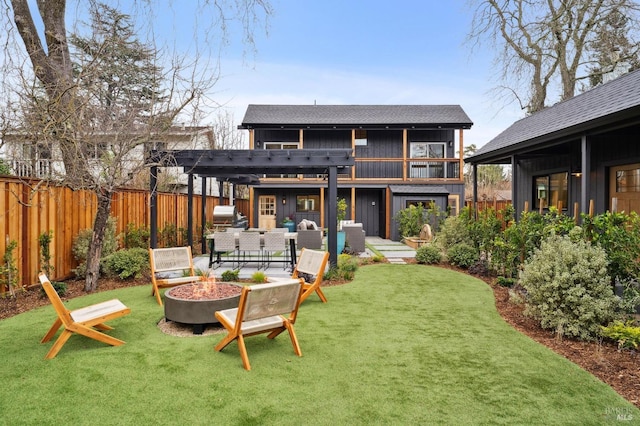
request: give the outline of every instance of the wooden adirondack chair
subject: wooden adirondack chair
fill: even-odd
[[[289,333],[296,355],[301,356],[301,350],[294,329],[294,325],[302,292],[301,282],[297,279],[288,279],[286,280],[243,287],[238,307],[215,312],[215,316],[227,331],[227,335],[215,346],[215,351],[221,351],[232,341],[237,340],[243,366],[247,370],[251,369],[245,344],[244,338],[255,334],[269,333],[267,337],[272,340],[286,329]]]
[[[44,273],[39,273],[39,279],[57,314],[57,318],[40,343],[48,342],[62,325],[64,329],[45,357],[47,359],[54,358],[72,334],[76,333],[105,343],[114,346],[119,346],[126,342],[98,331],[110,330],[113,328],[103,323],[130,313],[130,309],[117,299],[107,301],[71,311],[66,308],[55,289]]]
[[[149,253],[152,285],[152,293],[156,298],[158,305],[163,305],[159,289],[174,286],[202,281],[203,277],[196,275],[190,246],[184,247],[175,247],[169,248],[149,249]],[[183,273],[187,274],[171,278],[158,278],[157,274],[166,272]]]
[[[322,281],[329,256],[329,252],[314,250],[303,248],[299,257],[295,268],[292,274],[292,278],[304,278],[303,289],[303,293],[301,298],[301,302],[303,301],[315,291],[318,295],[323,303],[328,302],[320,287]]]

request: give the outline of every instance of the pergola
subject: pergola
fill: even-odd
[[[298,149],[296,150],[202,150],[152,151],[150,158],[150,219],[151,247],[155,248],[157,244],[157,176],[159,167],[181,167],[189,175],[188,188],[188,232],[189,244],[193,244],[193,213],[192,209],[193,187],[193,176],[208,177],[216,177],[218,180],[250,185],[260,185],[258,175],[269,174],[327,174],[328,198],[327,196],[328,209],[327,221],[328,227],[328,244],[330,256],[329,260],[332,265],[337,265],[337,173],[346,173],[346,169],[356,163],[351,149]]]

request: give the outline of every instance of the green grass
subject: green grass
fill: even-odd
[[[252,371],[244,371],[235,342],[220,353],[212,349],[222,335],[182,338],[165,335],[155,325],[164,315],[147,286],[96,294],[68,301],[70,309],[117,296],[132,309],[132,314],[112,322],[116,329],[109,333],[128,342],[116,348],[74,335],[53,360],[43,359],[51,344],[38,343],[53,321],[54,313],[50,306],[0,321],[0,345],[3,361],[0,370],[0,424],[152,425],[169,424],[258,424],[262,425],[419,424],[601,424],[614,421],[618,412],[640,420],[640,412],[595,377],[508,326],[496,312],[491,289],[480,280],[449,270],[426,266],[377,264],[358,269],[353,283],[324,289],[329,302],[323,305],[314,294],[301,306],[296,328],[304,357],[296,357],[286,334],[272,341],[261,335],[246,339]]]

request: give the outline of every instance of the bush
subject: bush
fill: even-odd
[[[470,233],[465,220],[459,216],[451,216],[445,219],[438,233],[436,233],[435,238],[436,243],[441,247],[444,252],[448,252],[449,248],[459,243],[466,243],[471,244]]]
[[[131,278],[139,278],[142,274],[142,273],[147,271],[149,267],[149,257],[148,250],[141,248],[132,248],[128,249],[120,250],[104,258],[101,263],[105,272],[109,275],[116,276],[123,280]]]
[[[67,287],[66,283],[64,282],[58,282],[52,281],[51,284],[54,289],[55,289],[59,296],[63,296],[66,295]],[[41,295],[46,298],[46,293],[44,289],[44,288],[41,287]]]
[[[440,249],[436,246],[432,244],[428,244],[422,246],[417,249],[415,257],[417,262],[421,264],[436,264],[441,262],[442,258],[442,254]]]
[[[611,340],[617,343],[619,349],[635,349],[637,350],[640,344],[640,327],[634,326],[633,321],[629,321],[625,323],[619,321],[615,321],[607,327],[601,327],[601,332],[602,336]]]
[[[496,284],[503,287],[512,287],[516,284],[516,280],[515,278],[499,276],[496,280]]]
[[[251,281],[255,283],[266,283],[267,281],[267,277],[265,273],[261,271],[257,271],[253,273],[251,277]]]
[[[74,239],[72,247],[72,253],[74,257],[79,263],[78,267],[74,271],[77,277],[84,277],[86,274],[86,261],[93,233],[93,229],[82,229]],[[111,217],[110,217],[106,228],[102,247],[101,260],[117,251],[118,245],[116,235],[116,219]]]
[[[222,273],[221,277],[223,281],[228,282],[237,282],[239,279],[239,270],[227,270]]]
[[[479,258],[479,254],[477,250],[471,245],[465,242],[461,242],[454,245],[449,248],[447,252],[447,256],[450,264],[466,269],[473,265],[477,262]]]
[[[567,236],[553,235],[542,242],[541,246],[524,265],[520,278],[520,284],[527,290],[527,301],[525,313],[539,320],[542,327],[546,329],[553,329],[558,336],[568,336],[586,340],[593,340],[600,332],[600,325],[607,324],[616,318],[619,302],[612,289],[607,271],[607,259],[604,250],[583,240],[573,241]]]
[[[124,234],[124,248],[130,249],[131,248],[140,248],[149,249],[150,230],[142,226],[138,227],[133,223],[129,223],[126,230]]]
[[[407,208],[401,210],[397,212],[394,218],[398,224],[398,226],[401,237],[413,237],[419,235],[421,228],[425,222],[426,216],[425,208],[421,202],[416,205],[411,205]]]

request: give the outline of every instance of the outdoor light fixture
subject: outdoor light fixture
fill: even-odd
[[[282,201],[281,199],[283,205],[287,204],[286,203],[286,197],[282,197]]]

